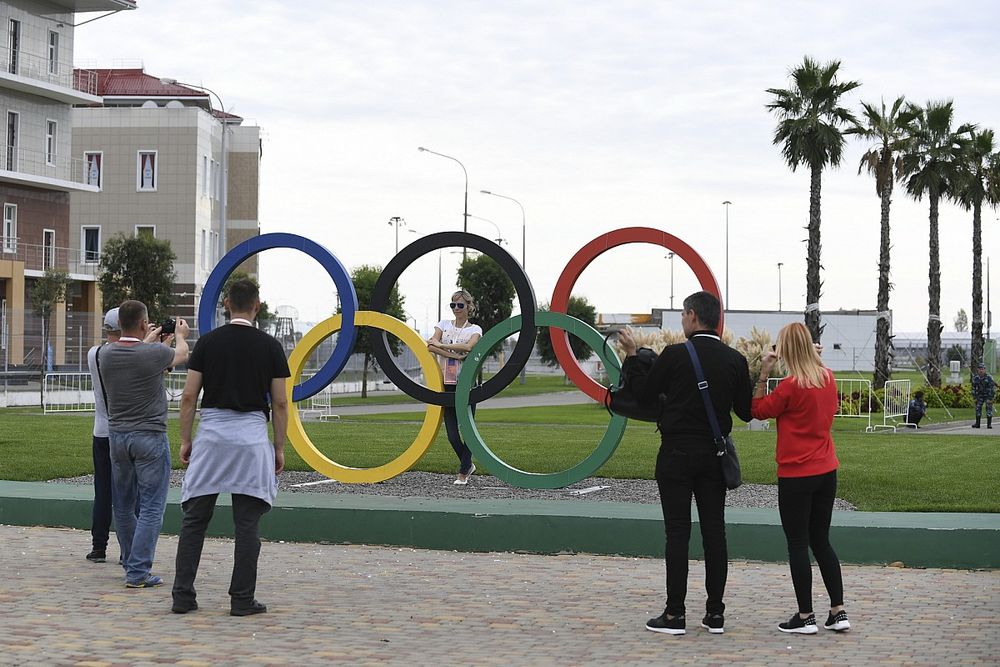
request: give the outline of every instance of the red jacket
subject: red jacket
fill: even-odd
[[[777,418],[777,442],[775,458],[778,465],[778,477],[802,477],[825,474],[838,468],[839,462],[836,456],[831,430],[833,419],[838,409],[839,399],[833,373],[827,369],[828,381],[823,388],[801,388],[793,377],[786,378],[766,397],[752,399],[752,416],[757,419]]]

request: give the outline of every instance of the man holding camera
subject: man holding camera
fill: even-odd
[[[621,331],[619,341],[627,356],[621,372],[631,375],[641,399],[652,405],[662,396],[663,409],[658,424],[661,440],[655,471],[665,525],[666,606],[662,615],[649,619],[645,627],[652,632],[679,635],[686,633],[686,605],[692,495],[697,505],[705,561],[706,613],[700,625],[711,634],[724,633],[724,593],[729,569],[725,527],[725,499],[726,493],[713,433],[692,361],[683,343],[665,347],[647,376],[633,375],[636,344],[629,331]],[[732,430],[731,410],[746,422],[751,418],[752,387],[747,360],[739,352],[723,343],[716,330],[720,321],[721,303],[713,294],[701,291],[684,298],[681,319],[683,332],[696,348],[718,424],[724,436]]]
[[[121,334],[117,342],[104,346],[96,360],[96,366],[106,397],[114,494],[114,518],[128,588],[148,588],[162,584],[162,578],[151,574],[157,541],[162,525],[171,470],[169,445],[166,434],[167,404],[163,372],[187,361],[189,352],[187,337],[190,328],[183,319],[169,320],[162,326],[150,325],[146,305],[130,299],[119,306],[118,317]],[[168,344],[176,339],[173,350]],[[173,333],[163,331],[174,328]]]
[[[258,286],[252,279],[237,279],[227,286],[224,304],[230,315],[230,323],[202,335],[191,357],[181,403],[181,461],[188,466],[182,490],[183,521],[177,548],[172,612],[182,614],[197,610],[195,583],[206,531],[220,493],[231,493],[235,540],[233,569],[229,591],[231,616],[248,616],[266,612],[267,608],[255,598],[258,559],[260,550],[259,520],[272,507],[277,491],[276,474],[283,472],[287,417],[286,379],[290,374],[283,348],[276,339],[252,326],[261,306]],[[192,438],[195,411],[202,388],[201,417],[197,436]],[[268,438],[268,418],[272,420],[273,442]]]

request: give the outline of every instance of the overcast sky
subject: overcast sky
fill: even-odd
[[[461,229],[464,179],[458,163],[416,150],[419,145],[461,159],[469,175],[469,213],[495,222],[514,257],[522,257],[520,209],[512,202],[481,194],[482,188],[517,198],[526,209],[526,264],[539,303],[546,302],[564,265],[579,248],[598,235],[623,226],[651,226],[682,237],[706,259],[721,285],[726,285],[725,200],[729,200],[729,308],[777,309],[778,262],[782,262],[782,308],[801,311],[805,302],[805,226],[808,220],[809,171],[790,172],[771,141],[775,120],[765,109],[767,87],[788,87],[787,73],[804,56],[842,60],[841,76],[864,84],[844,101],[850,107],[903,95],[916,102],[952,98],[960,121],[1000,129],[999,10],[994,2],[621,2],[289,2],[144,0],[138,8],[79,27],[76,32],[76,61],[83,65],[117,66],[141,62],[149,74],[207,85],[221,95],[228,109],[263,128],[260,213],[262,232],[294,232],[326,245],[349,269],[363,264],[385,265],[395,252],[391,216],[401,216],[400,245],[429,232]],[[871,177],[856,172],[863,145],[852,141],[841,168],[823,173],[823,310],[876,308],[879,204]],[[584,273],[575,290],[603,312],[643,312],[670,305],[670,266],[662,248],[631,245],[605,254]],[[892,211],[892,307],[896,332],[925,330],[927,318],[928,206],[896,191]],[[262,254],[262,292],[271,305],[294,305],[305,319],[320,320],[336,308],[335,289],[323,272],[291,250]],[[971,214],[949,203],[941,206],[942,318],[950,330],[959,307],[971,311]],[[437,254],[419,261],[400,278],[407,310],[423,331],[437,320]],[[993,256],[993,311],[1000,312],[1000,227],[995,210],[983,212],[983,254]],[[693,274],[675,259],[674,304],[697,287]],[[446,252],[442,257],[446,303],[460,256]],[[471,218],[468,231],[495,238],[493,225]]]

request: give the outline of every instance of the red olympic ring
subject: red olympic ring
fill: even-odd
[[[572,289],[581,274],[594,259],[612,248],[631,243],[646,243],[658,245],[674,253],[692,269],[702,288],[716,296],[722,305],[722,298],[718,284],[708,265],[692,247],[677,237],[657,229],[641,227],[630,227],[607,232],[588,243],[574,255],[564,269],[557,282],[550,303],[550,311],[567,314],[567,308]],[[571,350],[567,332],[554,326],[549,329],[554,353],[563,370],[574,385],[595,401],[602,402],[607,388],[599,384],[584,372]],[[717,332],[721,335],[723,331],[725,307],[723,303]]]

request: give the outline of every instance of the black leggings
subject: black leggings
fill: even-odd
[[[471,451],[462,439],[458,424],[456,411],[454,407],[443,407],[443,420],[445,424],[448,439],[460,461],[459,473],[466,476],[472,469],[473,464]],[[449,384],[445,384],[445,392],[455,393],[457,385]],[[472,408],[472,414],[475,414],[475,406],[473,403]]]
[[[778,498],[780,517],[788,546],[789,564],[798,606],[800,613],[812,613],[812,572],[809,553],[811,547],[833,607],[843,605],[843,585],[839,560],[829,541],[829,531],[837,484],[837,474],[835,470],[822,475],[778,479]]]

